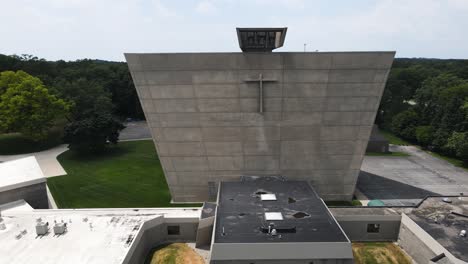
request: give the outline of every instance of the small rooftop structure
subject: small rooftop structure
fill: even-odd
[[[31,156],[15,160],[0,163],[0,192],[2,192],[27,186],[39,183],[45,182],[46,179],[35,157]]]
[[[271,52],[272,50],[283,46],[286,34],[287,28],[286,27],[282,28],[237,28],[237,34],[240,48],[244,52]]]
[[[26,202],[32,207],[36,209],[45,209],[49,208],[49,202],[47,194],[46,178],[43,173],[34,155],[29,157],[23,158],[2,163],[0,163],[0,204],[8,204],[19,200],[23,200]]]

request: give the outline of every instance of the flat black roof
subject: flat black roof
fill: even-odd
[[[287,242],[348,242],[341,229],[331,215],[323,202],[309,184],[305,181],[289,181],[273,177],[259,177],[255,180],[248,179],[237,182],[221,182],[220,187],[219,202],[216,216],[215,243],[264,243]],[[264,212],[281,212],[284,220],[276,221],[265,221]],[[260,197],[261,193],[271,193],[276,195],[277,201],[261,201]],[[274,223],[274,228],[278,230],[278,236],[268,235],[268,227],[270,223]]]

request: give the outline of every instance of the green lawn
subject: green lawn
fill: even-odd
[[[51,134],[48,138],[40,142],[36,142],[32,140],[25,137],[19,133],[0,134],[0,155],[12,155],[37,152],[48,149],[58,145],[62,143],[60,134],[56,132]]]
[[[352,247],[354,258],[355,264],[411,264],[412,262],[411,258],[396,245],[392,243],[352,243]]]
[[[409,154],[402,152],[390,152],[386,153],[370,152],[366,152],[365,155],[368,156],[381,156],[398,157],[405,157],[410,156]]]
[[[380,130],[380,133],[388,140],[390,144],[397,145],[412,145],[412,144],[405,140],[400,138],[392,133],[388,131],[384,130]]]
[[[171,198],[165,178],[152,141],[140,141],[120,142],[117,146],[110,149],[104,154],[99,155],[82,157],[70,151],[61,154],[58,159],[66,171],[67,175],[47,179],[47,183],[59,208],[103,208],[108,207],[112,208],[127,207],[167,207],[190,206],[200,206],[200,204],[181,204],[175,205],[170,203]]]

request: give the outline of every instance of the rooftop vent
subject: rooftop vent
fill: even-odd
[[[263,233],[270,234],[273,228],[275,229],[277,233],[296,233],[296,227],[294,226],[276,226],[271,224],[273,223],[271,223],[266,227],[267,226],[262,226],[260,227],[260,231]]]
[[[54,234],[56,235],[60,235],[65,233],[67,229],[67,224],[62,222],[58,223],[55,223],[53,230],[54,230]]]
[[[276,201],[277,199],[275,194],[261,194],[260,197],[262,201]]]
[[[41,221],[38,221],[36,224],[36,233],[38,236],[42,236],[47,234],[49,229],[49,222],[45,223]]]
[[[461,237],[465,237],[466,235],[466,230],[461,230],[459,236]]]
[[[265,220],[268,221],[279,221],[283,220],[283,217],[281,212],[265,212]]]

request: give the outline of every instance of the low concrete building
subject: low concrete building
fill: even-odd
[[[152,248],[156,247],[164,243],[195,241],[201,209],[196,208],[118,209],[38,210],[18,208],[8,206],[0,219],[0,246],[2,254],[0,254],[0,263],[19,264],[39,263],[56,264],[68,263],[73,264],[126,264],[145,263]],[[37,223],[43,223],[46,228],[45,234],[39,235],[36,231]],[[54,228],[56,224],[65,224],[65,233],[56,234]],[[18,206],[24,207],[19,202]]]
[[[353,263],[353,256],[351,248],[351,243],[323,202],[306,181],[287,181],[283,179],[274,177],[261,177],[254,179],[244,177],[242,181],[221,183],[215,225],[211,250],[211,264],[234,263],[258,264],[263,263]]]
[[[204,247],[211,242],[211,262],[205,251],[205,261],[212,263],[276,263],[353,263],[351,248],[351,242],[372,242],[379,241],[396,242],[418,263],[467,264],[466,237],[459,233],[468,226],[465,209],[468,205],[467,197],[451,197],[451,203],[442,202],[442,197],[429,198],[417,208],[332,208],[331,213],[310,186],[305,181],[286,181],[264,178],[260,181],[225,182],[221,184],[218,206],[210,203],[201,208],[144,208],[122,209],[80,209],[38,210],[32,208],[22,200],[0,206],[0,247],[5,254],[0,254],[0,263],[22,264],[35,263],[105,264],[109,263],[122,264],[145,263],[155,247],[174,242],[188,242]],[[40,223],[45,226],[45,234],[38,235],[36,227]],[[55,234],[55,225],[65,226],[64,233]]]
[[[330,210],[350,240],[354,242],[374,242],[397,241],[399,235],[401,219],[401,213],[393,209],[389,208],[356,207],[356,208],[349,207],[347,208],[330,208]]]
[[[0,163],[0,204],[4,204],[14,202],[20,200],[24,200],[34,208],[41,209],[45,209],[49,208],[46,183],[46,179],[35,157],[32,156],[11,161]]]

